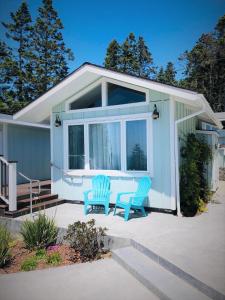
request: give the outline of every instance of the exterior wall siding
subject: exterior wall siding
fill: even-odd
[[[83,192],[91,188],[91,176],[82,176],[82,172],[80,177],[71,177],[64,174],[62,170],[64,158],[63,145],[66,141],[63,140],[63,126],[59,127],[54,127],[54,122],[56,114],[60,114],[61,121],[69,120],[94,118],[110,116],[133,115],[141,113],[152,112],[155,103],[157,102],[157,107],[160,113],[160,118],[157,120],[153,120],[153,164],[154,172],[152,180],[153,185],[149,195],[149,200],[146,204],[146,206],[165,209],[170,209],[175,206],[171,204],[171,188],[170,143],[170,103],[169,96],[165,94],[150,91],[150,97],[151,101],[149,105],[140,104],[139,106],[123,108],[103,109],[92,111],[72,112],[74,113],[65,112],[65,101],[53,108],[52,115],[51,133],[52,135],[52,163],[61,169],[60,170],[52,166],[53,188],[54,193],[58,193],[60,198],[61,197],[68,200],[83,200]],[[117,193],[125,191],[135,191],[137,184],[138,178],[134,177],[117,177],[111,176],[111,187],[112,193],[110,202],[115,203]]]
[[[8,159],[17,161],[17,170],[25,175],[30,178],[43,180],[50,179],[50,133],[48,129],[37,128],[25,126],[8,124]],[[19,175],[18,178],[18,183],[26,182]]]

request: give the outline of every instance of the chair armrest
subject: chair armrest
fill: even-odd
[[[92,189],[88,190],[82,193],[85,195],[88,195],[91,191],[92,193]]]
[[[120,192],[122,193],[118,193],[117,196],[116,203],[120,202],[120,200],[121,196],[126,195],[133,195],[136,193],[134,192]],[[130,202],[132,200],[129,200],[129,204]]]
[[[131,204],[135,204],[135,203],[132,202],[135,202],[136,201],[140,203],[136,203],[137,204],[140,205],[142,205],[144,200],[147,196],[148,195],[138,195],[140,196],[136,196],[130,197],[130,202]]]
[[[88,196],[90,192],[91,194],[92,190],[91,188],[90,190],[88,190],[84,192],[83,191],[84,197],[84,201],[88,201]]]

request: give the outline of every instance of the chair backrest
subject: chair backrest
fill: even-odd
[[[142,196],[147,197],[152,184],[152,182],[150,178],[146,176],[143,177],[139,180],[137,190],[135,194],[137,196],[141,195]]]
[[[104,175],[97,175],[92,179],[92,183],[93,195],[95,198],[103,198],[107,196],[110,189],[110,181],[109,177],[108,177]]]

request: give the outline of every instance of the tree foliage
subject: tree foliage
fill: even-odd
[[[119,44],[115,39],[109,45],[106,52],[106,58],[105,56],[104,66],[109,69],[123,72],[128,74],[135,75],[147,78],[153,77],[155,74],[155,69],[153,65],[153,59],[148,47],[145,42],[143,37],[139,36],[137,40],[133,33],[130,33],[123,43]]]
[[[9,54],[11,59],[5,60],[6,65],[4,66],[7,68],[9,63],[9,68],[11,68],[13,63],[13,72],[11,72],[10,80],[13,85],[16,98],[20,101],[30,101],[32,98],[32,90],[31,86],[33,74],[32,69],[32,58],[31,43],[32,33],[31,16],[28,9],[26,2],[22,2],[22,3],[18,10],[14,13],[10,14],[11,19],[11,23],[2,23],[6,30],[6,37],[11,40],[15,44],[13,57],[11,51],[7,53],[9,57]]]
[[[212,157],[212,153],[210,148],[207,143],[203,140],[199,139],[193,134],[188,134],[185,141],[184,145],[181,149],[181,156],[180,179],[180,184],[181,206],[182,213],[186,216],[192,216],[196,214],[201,204],[201,201],[208,202],[208,197],[209,191],[208,184],[206,178],[206,164],[210,161]]]
[[[181,61],[185,62],[186,66],[184,76],[185,74],[185,79],[180,82],[181,86],[198,92],[204,94],[206,98],[209,102],[214,111],[225,111],[225,15],[220,18],[215,28],[214,32],[205,34],[203,34],[196,43],[192,50],[185,52],[180,58]]]
[[[61,31],[63,28],[62,22],[59,18],[57,13],[53,7],[52,0],[43,0],[43,5],[38,10],[38,16],[35,23],[34,28],[32,42],[35,57],[34,64],[35,74],[34,89],[35,93],[35,97],[37,97],[44,93],[50,88],[67,76],[68,72],[67,59],[73,59],[73,55],[70,49],[66,48]]]
[[[162,83],[173,85],[175,85],[177,84],[176,77],[176,73],[177,73],[174,66],[172,62],[168,62],[167,66],[166,67],[165,72],[162,66],[157,75],[157,80]]]
[[[10,19],[9,23],[1,22],[6,31],[6,37],[9,42],[9,45],[0,40],[0,112],[12,114],[25,106],[28,103],[34,100],[65,77],[68,73],[67,61],[73,57],[71,50],[66,47],[63,41],[62,31],[63,27],[62,23],[52,5],[52,0],[42,0],[42,5],[38,10],[38,15],[35,22],[32,21],[28,6],[24,0],[16,12],[10,14]]]

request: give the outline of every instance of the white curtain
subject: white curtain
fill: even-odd
[[[89,142],[90,164],[90,169],[114,170],[121,170],[120,135],[120,122],[112,122],[114,123],[90,124],[89,127]]]

